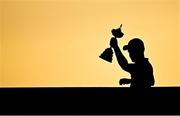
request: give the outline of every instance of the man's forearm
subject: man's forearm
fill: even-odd
[[[122,53],[119,47],[117,46],[112,48],[114,49],[116,56],[117,60],[119,64],[122,68],[123,69],[125,70],[127,67],[128,63],[126,59]]]

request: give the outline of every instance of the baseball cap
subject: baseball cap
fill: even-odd
[[[130,40],[127,46],[126,44],[123,48],[123,50],[124,50],[133,51],[131,50],[135,51],[144,52],[144,48],[145,50],[144,45],[144,44],[142,40],[138,38],[133,38],[135,39]]]

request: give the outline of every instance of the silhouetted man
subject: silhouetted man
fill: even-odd
[[[121,51],[118,46],[117,40],[116,38],[112,38],[110,42],[110,46],[114,49],[117,60],[122,69],[130,73],[131,75],[131,79],[125,79],[127,78],[120,79],[120,85],[125,84],[131,84],[130,87],[133,88],[148,88],[154,85],[155,81],[154,82],[153,70],[152,66],[149,62],[147,57],[146,59],[144,56],[144,50],[145,50],[143,41],[137,38],[135,38],[129,41],[128,45],[125,45],[123,48],[123,50],[128,50],[129,54],[130,57],[133,63],[129,64],[128,63],[126,59],[123,55]]]

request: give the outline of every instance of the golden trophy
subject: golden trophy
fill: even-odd
[[[111,63],[112,63],[113,51],[111,47],[107,48],[106,48],[102,54],[101,52],[101,55],[99,57],[106,61],[110,62]],[[124,33],[123,34],[121,30],[122,26],[122,23],[119,28],[115,29],[113,29],[111,30],[112,34],[115,38],[119,38],[123,37]]]

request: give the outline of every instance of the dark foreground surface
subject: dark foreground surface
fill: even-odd
[[[163,87],[159,88],[157,87],[145,90],[136,90],[128,88],[99,87],[91,87],[89,88],[0,88],[0,103],[1,107],[0,110],[0,114],[180,114],[180,87]]]

